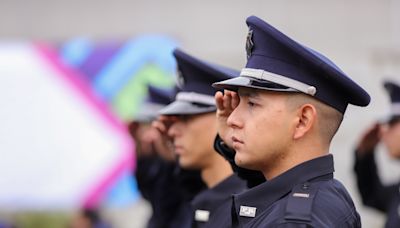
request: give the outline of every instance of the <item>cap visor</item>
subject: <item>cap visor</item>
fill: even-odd
[[[150,122],[156,119],[157,119],[159,110],[166,106],[164,105],[157,105],[146,103],[141,106],[139,111],[135,114],[133,120],[137,122]]]
[[[141,113],[136,114],[134,118],[133,117],[133,121],[138,122],[142,122],[147,123],[145,122],[150,122],[156,119],[158,115],[157,112],[153,113],[143,112],[139,112]]]
[[[189,115],[205,113],[209,112],[213,112],[216,110],[216,106],[210,106],[200,105],[192,103],[185,101],[179,101],[177,100],[167,106],[161,110],[160,109],[159,114],[164,115]]]
[[[258,89],[274,91],[296,92],[297,90],[271,82],[266,81],[252,78],[250,77],[240,76],[235,78],[234,78],[215,83],[212,84],[212,86],[218,89],[224,89],[228,90],[237,91],[239,87],[251,88]]]

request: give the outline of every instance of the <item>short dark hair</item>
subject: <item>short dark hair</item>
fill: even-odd
[[[319,119],[320,120],[319,125],[319,129],[321,137],[325,143],[329,144],[338,130],[343,120],[343,114],[337,110],[314,98],[305,94],[299,93],[291,93],[287,100],[290,107],[293,108],[297,108],[305,104],[312,104],[316,108]]]

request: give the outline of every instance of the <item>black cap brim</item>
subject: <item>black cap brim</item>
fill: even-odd
[[[212,112],[216,111],[216,106],[204,105],[183,101],[176,100],[161,110],[160,109],[159,114],[164,115],[192,115],[205,113]]]

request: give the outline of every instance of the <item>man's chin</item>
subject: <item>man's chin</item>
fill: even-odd
[[[235,162],[239,167],[249,169],[253,169],[251,165],[247,159],[239,153],[237,151],[235,157]]]
[[[180,159],[179,160],[179,166],[187,170],[197,170],[199,169],[196,165],[191,162]]]
[[[253,170],[260,170],[254,164],[254,162],[250,162],[252,161],[246,158],[248,157],[243,156],[239,153],[236,153],[235,157],[235,161],[236,165],[242,168]]]

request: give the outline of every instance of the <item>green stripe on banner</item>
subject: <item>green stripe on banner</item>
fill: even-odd
[[[147,64],[130,80],[115,97],[112,103],[113,109],[122,120],[127,121],[131,120],[137,112],[141,103],[147,94],[147,85],[149,84],[160,87],[164,87],[171,88],[174,83],[174,75],[169,75],[160,69],[157,65],[151,64]]]

